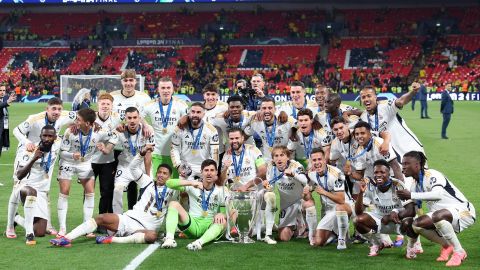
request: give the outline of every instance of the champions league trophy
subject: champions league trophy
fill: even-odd
[[[235,243],[241,243],[245,244],[250,243],[254,243],[255,241],[248,237],[250,229],[254,224],[254,214],[256,210],[256,199],[255,192],[238,192],[232,191],[229,196],[227,200],[228,215],[236,228],[238,233],[238,237],[232,241]],[[232,223],[228,222],[229,226]]]

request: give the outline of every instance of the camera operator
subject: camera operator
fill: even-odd
[[[245,101],[244,106],[247,111],[258,111],[260,107],[261,99],[266,96],[264,91],[265,83],[263,76],[260,74],[254,74],[251,79],[250,84],[251,82],[251,88],[247,87],[247,82],[244,80],[239,80],[236,85],[238,93]]]

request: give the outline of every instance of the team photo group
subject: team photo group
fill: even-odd
[[[367,86],[360,90],[361,106],[355,107],[342,103],[341,96],[327,87],[319,84],[315,89],[314,100],[308,100],[303,82],[293,81],[290,85],[290,101],[280,103],[266,93],[264,77],[255,73],[249,81],[237,80],[238,94],[231,94],[226,102],[219,101],[219,88],[214,84],[205,85],[202,92],[204,101],[188,103],[175,95],[174,82],[168,77],[159,78],[156,99],[137,89],[137,73],[127,68],[121,75],[122,90],[99,93],[95,106],[81,106],[74,111],[68,111],[60,98],[50,98],[44,111],[30,116],[12,130],[18,142],[14,164],[14,186],[8,202],[7,238],[17,238],[18,225],[25,229],[26,245],[36,245],[36,237],[56,235],[50,242],[54,247],[70,247],[75,245],[75,239],[86,236],[100,244],[129,243],[160,243],[161,248],[177,248],[178,237],[192,239],[186,248],[193,251],[216,248],[211,243],[216,241],[263,242],[267,245],[279,245],[297,238],[316,249],[330,244],[343,251],[356,243],[365,243],[365,256],[379,256],[384,248],[406,246],[405,258],[413,260],[423,252],[422,242],[429,241],[438,244],[439,254],[436,260],[450,266],[459,266],[468,256],[456,235],[474,224],[476,216],[474,206],[445,174],[428,166],[428,155],[416,135],[409,128],[399,112],[419,93],[420,83],[412,83],[409,91],[396,99],[379,101],[375,88]],[[83,223],[74,228],[68,228],[70,190],[77,187],[77,182],[83,187]],[[50,207],[51,185],[58,185],[59,192],[56,207]],[[52,216],[58,216],[58,224],[51,223]]]

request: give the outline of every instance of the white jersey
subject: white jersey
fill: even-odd
[[[266,178],[269,182],[272,188],[277,187],[280,195],[280,208],[285,209],[290,206],[298,202],[302,199],[303,189],[307,182],[307,178],[305,174],[303,166],[298,162],[290,159],[288,167],[293,173],[293,177],[290,177],[283,174],[283,172],[278,171],[275,166],[271,163],[268,164]]]
[[[424,174],[422,184],[417,183],[411,186],[411,197],[417,204],[422,201],[421,198],[431,192],[440,192],[440,199],[430,200],[423,200],[426,204],[430,212],[434,212],[443,209],[451,208],[457,205],[471,209],[474,207],[469,207],[471,204],[459,189],[440,172],[432,169],[427,169]]]
[[[284,111],[288,116],[293,118],[296,124],[297,118],[297,116],[299,109],[294,106],[292,101],[288,101],[283,103],[279,106],[277,106],[276,113],[277,111],[277,115],[282,111]],[[308,101],[306,99],[304,104],[303,109],[310,109],[315,115],[315,111],[317,107],[317,106],[316,102],[312,101]]]
[[[390,214],[394,209],[399,211],[403,210],[405,205],[412,203],[412,200],[403,201],[398,198],[396,194],[397,190],[403,190],[402,183],[401,185],[400,180],[389,180],[393,182],[392,183],[389,189],[385,192],[380,191],[378,188],[371,183],[369,183],[366,191],[364,194],[364,204],[369,204],[374,206],[372,212],[382,217]]]
[[[332,161],[336,161],[337,168],[338,167],[343,169],[343,166],[345,162],[348,158],[354,157],[357,150],[359,146],[357,141],[354,139],[352,130],[348,131],[350,132],[349,139],[347,143],[345,143],[337,138],[334,139],[331,144],[330,149],[330,160]]]
[[[404,154],[410,151],[417,151],[424,152],[423,146],[414,134],[407,126],[405,122],[398,113],[401,108],[396,107],[394,99],[387,101],[379,101],[377,107],[375,114],[371,115],[366,111],[363,112],[361,116],[361,120],[370,123],[373,131],[379,131],[377,132],[388,131],[391,135],[391,144],[396,153],[403,157]]]
[[[172,139],[171,157],[174,167],[178,167],[182,164],[189,164],[193,173],[199,174],[201,165],[202,162],[207,159],[212,159],[218,163],[219,159],[218,147],[219,143],[219,137],[216,129],[210,124],[202,121],[201,127],[192,131],[188,127],[182,130],[176,127]]]
[[[166,187],[166,185],[156,187],[151,178],[150,177],[150,182],[145,188],[144,192],[141,196],[140,200],[134,205],[132,210],[127,211],[125,214],[141,223],[146,229],[158,231],[163,223],[166,216],[169,202],[178,200],[178,191]]]
[[[17,149],[18,154],[23,151],[26,144],[30,143],[37,144],[40,142],[40,135],[42,128],[46,125],[52,125],[55,129],[58,136],[61,129],[67,125],[73,124],[76,118],[76,112],[70,111],[62,111],[62,112],[58,120],[52,123],[47,120],[46,112],[42,112],[37,114],[31,115],[23,122],[17,126],[14,130],[14,136],[18,139],[19,143]]]
[[[236,159],[236,163],[233,162],[233,157],[231,151],[226,152],[222,160],[222,168],[224,168],[226,161],[231,160],[232,164],[228,169],[227,175],[227,179],[234,181],[234,183],[244,185],[249,181],[254,179],[257,175],[257,168],[266,163],[263,159],[261,151],[255,146],[251,145],[244,144],[243,156],[243,160],[241,162],[241,154],[235,154]],[[240,173],[237,176],[236,170]]]
[[[345,192],[345,177],[343,173],[337,168],[333,166],[327,165],[327,172],[321,176],[316,172],[312,171],[308,172],[308,176],[309,180],[308,184],[314,188],[318,186],[322,187],[325,191],[330,192]],[[335,211],[336,207],[336,203],[326,196],[321,196],[322,212],[323,214],[330,211]],[[345,201],[348,202],[349,198],[345,197]]]
[[[328,135],[323,128],[318,130],[312,130],[312,133],[306,136],[298,129],[296,133],[299,140],[295,142],[289,139],[287,147],[289,150],[294,152],[295,156],[295,160],[307,160],[312,150],[316,148],[322,148],[330,146],[331,139]],[[308,157],[306,154],[307,150],[309,153]]]
[[[125,110],[129,107],[134,107],[138,109],[142,114],[143,109],[147,103],[151,100],[149,96],[145,93],[141,91],[135,91],[134,95],[130,97],[127,97],[122,94],[122,90],[118,90],[110,93],[114,99],[113,106],[113,111],[117,112],[120,116],[121,120],[124,120],[125,116]]]
[[[153,100],[146,104],[145,108],[142,111],[142,117],[150,117],[151,123],[154,130],[155,148],[153,153],[164,156],[169,156],[171,148],[171,139],[177,125],[177,123],[181,117],[187,115],[188,105],[182,100],[172,96],[171,104],[163,105],[162,103],[163,114],[162,118],[162,112],[160,108],[160,100]],[[169,106],[171,107],[169,114],[168,111]]]
[[[143,134],[143,129],[140,125],[140,127],[135,134],[132,134],[127,130],[121,133],[116,133],[114,144],[122,150],[122,151],[118,157],[119,166],[124,166],[130,163],[137,154],[146,145],[150,145],[154,144],[154,139],[153,135],[146,138]],[[141,163],[141,165],[144,171],[144,163]]]
[[[234,127],[238,127],[243,129],[247,134],[250,127],[251,118],[255,116],[255,112],[250,112],[243,110],[241,118],[239,122],[233,122],[230,117],[227,119],[225,119],[223,113],[217,114],[214,118],[210,119],[210,123],[216,128],[219,135],[220,142],[219,147],[219,153],[223,153],[228,150],[230,146],[229,143],[227,131]],[[253,137],[250,136],[245,142],[245,144],[249,144],[254,145]]]
[[[199,189],[189,186],[184,187],[179,191],[184,191],[188,194],[189,200],[189,215],[194,218],[204,217],[204,211],[208,211],[206,218],[214,219],[213,218],[216,214],[220,212],[220,207],[225,206],[225,200],[228,195],[228,191],[227,187],[214,185],[211,190],[203,190]],[[204,210],[202,206],[202,201],[204,206],[207,208]]]
[[[22,179],[20,183],[25,184],[36,189],[38,191],[49,192],[55,161],[58,155],[61,145],[61,139],[57,138],[52,147],[49,153],[44,153],[42,157],[36,161],[34,163],[26,177]],[[16,171],[21,167],[25,167],[32,159],[35,151],[31,152],[24,150],[19,153],[20,159],[18,166],[20,167],[14,169]]]
[[[289,134],[290,130],[294,125],[295,120],[289,116],[289,120],[285,123],[281,124],[275,116],[274,124],[270,126],[266,126],[265,121],[253,121],[251,124],[251,129],[246,131],[247,135],[252,136],[255,131],[260,137],[262,141],[262,150],[263,156],[266,161],[272,160],[271,153],[273,147],[282,145],[283,146],[288,146]],[[268,138],[271,139],[270,143]]]
[[[217,101],[216,106],[210,109],[205,109],[205,115],[203,119],[204,122],[209,122],[218,115],[221,114],[225,113],[228,109],[228,104],[224,102],[220,101]]]
[[[113,133],[115,132],[116,128],[121,122],[120,116],[119,114],[115,112],[111,112],[107,119],[102,119],[98,116],[97,112],[97,117],[95,121],[95,123],[99,124],[102,129]],[[92,159],[92,163],[99,164],[103,164],[110,163],[114,161],[114,153],[113,151],[110,153],[106,155],[101,152],[102,151],[96,151]]]
[[[380,159],[383,159],[389,162],[396,159],[396,155],[391,145],[389,145],[389,152],[385,155],[380,154],[380,147],[383,142],[382,138],[372,136],[371,141],[368,145],[364,147],[362,146],[358,147],[356,152],[353,158],[358,157],[353,161],[353,165],[356,170],[360,171],[364,170],[364,177],[369,177],[373,178],[374,174],[373,171],[373,167],[374,162]]]
[[[114,133],[101,129],[96,131],[91,127],[89,134],[85,135],[78,131],[78,134],[74,135],[69,127],[65,132],[62,142],[60,158],[62,160],[59,162],[67,162],[71,164],[76,164],[83,165],[90,164],[95,153],[100,151],[97,148],[97,143],[108,143],[115,144],[116,140]],[[73,159],[73,154],[77,152],[80,153],[82,157],[77,161]]]

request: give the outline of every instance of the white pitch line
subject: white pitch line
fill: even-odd
[[[0,164],[0,166],[13,166],[13,164]]]
[[[153,243],[155,244],[150,244],[147,248],[131,261],[123,270],[134,270],[148,257],[157,249],[161,246],[160,245],[159,243]]]

